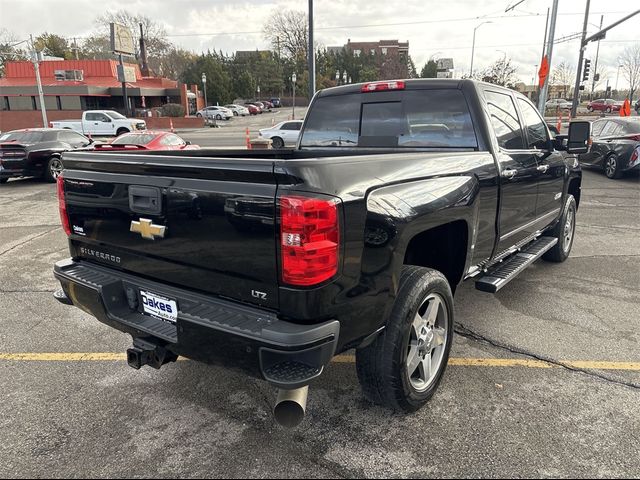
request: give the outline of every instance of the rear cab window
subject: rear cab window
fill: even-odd
[[[301,147],[339,147],[402,148],[477,148],[478,144],[468,105],[462,91],[450,88],[392,91],[384,94],[376,93],[353,93],[317,98],[308,116],[300,144]]]

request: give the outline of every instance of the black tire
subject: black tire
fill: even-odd
[[[119,136],[125,133],[129,133],[130,131],[129,129],[125,128],[119,128],[116,133],[116,136]]]
[[[236,116],[238,116],[238,112],[237,111],[233,111],[233,115]]]
[[[44,180],[50,183],[55,183],[60,172],[62,171],[63,167],[60,157],[54,156],[49,159],[47,163],[46,169],[43,176]]]
[[[220,114],[216,114],[215,119],[218,120],[222,120],[222,116]]]
[[[202,118],[202,114],[200,113],[196,113],[196,117],[198,118]]]
[[[612,108],[611,107],[607,107],[606,112],[606,113],[610,113],[612,112]]]
[[[367,400],[397,411],[412,412],[422,407],[434,394],[442,378],[447,364],[453,336],[453,298],[449,284],[444,276],[439,272],[428,268],[413,266],[403,266],[401,275],[398,293],[385,329],[371,345],[356,350],[356,366],[358,378],[364,394]],[[407,369],[411,352],[410,347],[415,348],[413,333],[414,322],[423,307],[428,310],[430,303],[426,303],[432,297],[439,300],[438,317],[431,331],[440,330],[439,336],[441,343],[436,348],[440,349],[437,355],[439,360],[429,380],[422,389],[416,389],[411,372]],[[446,315],[445,327],[436,328],[437,322],[441,321],[440,312]],[[434,349],[431,353],[421,354],[423,359],[428,355],[434,356]],[[430,349],[431,339],[425,348]],[[413,372],[418,373],[419,368]]]
[[[574,196],[569,193],[561,217],[556,225],[552,230],[544,234],[558,239],[556,245],[545,253],[542,258],[545,260],[558,263],[564,262],[569,256],[575,236],[577,205]]]
[[[609,155],[603,162],[603,166],[605,174],[609,179],[617,179],[621,177],[622,173],[620,167],[620,161],[618,156],[614,153]]]
[[[589,106],[587,108],[588,112],[593,112],[593,108]]]
[[[8,182],[8,178],[0,178],[0,184],[4,184]]]
[[[278,137],[273,137],[271,138],[272,142],[272,147],[275,149],[280,149],[284,148],[284,142],[282,138]]]

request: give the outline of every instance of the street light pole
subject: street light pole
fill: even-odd
[[[591,96],[590,97],[592,101],[594,97],[595,86],[596,82],[596,77],[598,66],[598,60],[600,44],[600,40],[598,40],[597,47],[596,55],[594,64],[594,68],[592,82]],[[599,30],[602,30],[603,21],[604,15],[601,15],[601,20]]]
[[[308,59],[309,81],[309,101],[310,103],[316,91],[315,66],[314,33],[313,14],[313,0],[309,0],[309,30]]]
[[[207,101],[206,84],[206,74],[204,73],[202,73],[202,77],[201,77],[203,85],[204,99],[204,103],[205,103],[204,107],[205,109],[208,105]]]
[[[295,90],[297,77],[295,72],[294,72],[291,77],[293,93],[292,94],[293,99],[292,100],[292,120],[295,120]]]
[[[484,24],[489,23],[494,23],[491,21],[486,21],[481,23],[474,28],[473,35],[472,47],[471,60],[470,73],[470,77],[474,76],[473,75],[473,68],[474,58],[475,44],[476,32],[479,27]]]
[[[624,65],[620,65],[619,63],[617,71],[616,80],[615,89],[617,93],[618,87],[618,81],[620,68]]]

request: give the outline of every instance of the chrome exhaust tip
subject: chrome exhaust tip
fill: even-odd
[[[276,422],[280,425],[287,428],[293,428],[297,426],[301,423],[305,416],[308,393],[308,385],[300,388],[292,390],[279,390],[273,412]]]

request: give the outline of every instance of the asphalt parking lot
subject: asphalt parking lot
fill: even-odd
[[[133,371],[123,359],[131,340],[77,309],[58,304],[51,296],[56,287],[52,272],[52,263],[68,255],[65,236],[59,226],[55,186],[35,180],[12,180],[0,187],[0,378],[3,412],[0,418],[0,477],[363,477],[634,477],[640,472],[640,306],[640,184],[637,176],[611,182],[601,172],[585,171],[573,254],[564,264],[537,263],[494,296],[476,291],[469,282],[456,293],[457,332],[451,362],[439,391],[425,409],[413,415],[396,415],[365,403],[359,390],[352,355],[341,355],[311,387],[307,419],[292,432],[275,425],[270,413],[275,391],[269,386],[222,369],[184,360],[156,370]]]

